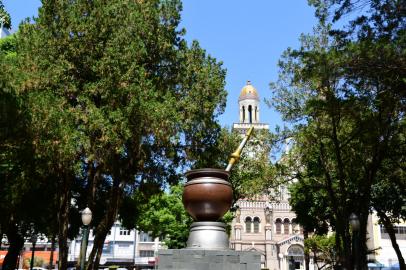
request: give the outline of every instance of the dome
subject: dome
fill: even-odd
[[[242,100],[248,99],[252,99],[259,100],[259,98],[257,90],[252,86],[250,81],[247,81],[247,83],[242,89],[239,97],[239,101]]]

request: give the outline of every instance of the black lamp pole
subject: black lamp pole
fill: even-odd
[[[88,242],[89,230],[89,226],[88,226],[90,223],[92,218],[92,214],[91,210],[87,207],[82,212],[81,216],[83,225],[82,234],[81,250],[80,255],[80,270],[84,270],[85,266],[86,257],[86,253]]]
[[[352,232],[352,244],[353,258],[354,270],[358,270],[359,266],[359,248],[358,237],[360,226],[360,222],[358,217],[356,214],[352,213],[350,216],[349,220]]]
[[[80,264],[80,269],[83,270],[84,270],[85,262],[86,261],[85,256],[86,258],[86,253],[88,242],[88,226],[86,225],[84,225],[82,229],[82,237],[81,248],[80,259],[81,257]]]
[[[35,249],[37,238],[36,234],[34,234],[31,236],[32,248],[31,260],[30,265],[30,270],[32,270],[34,266],[34,261]]]

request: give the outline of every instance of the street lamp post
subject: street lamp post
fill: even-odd
[[[30,270],[32,270],[34,266],[34,260],[35,248],[37,240],[37,236],[34,232],[34,234],[32,234],[31,239],[30,239],[32,243],[32,250],[31,259],[30,266]]]
[[[87,207],[82,211],[81,216],[82,222],[84,226],[83,225],[82,236],[81,248],[80,259],[80,270],[84,270],[86,258],[86,253],[88,241],[89,229],[88,225],[89,225],[92,219],[92,214],[91,210]]]
[[[350,216],[349,221],[352,232],[352,245],[353,257],[354,269],[357,270],[358,270],[359,265],[359,261],[358,246],[359,246],[358,239],[358,235],[360,227],[360,222],[358,216],[354,213],[353,212]]]
[[[278,258],[279,266],[279,270],[283,269],[282,268],[281,265],[281,261],[284,257],[285,256],[281,253],[278,253]],[[277,246],[278,248],[279,250],[279,246]]]

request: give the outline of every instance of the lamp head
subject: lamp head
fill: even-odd
[[[350,216],[349,221],[352,231],[358,231],[360,227],[360,222],[358,216],[354,213],[353,212]]]
[[[30,239],[32,243],[37,242],[37,235],[36,234],[32,234],[31,237],[31,239]]]
[[[89,225],[92,219],[92,214],[91,210],[87,207],[81,212],[81,217],[83,225],[85,225],[85,226]]]

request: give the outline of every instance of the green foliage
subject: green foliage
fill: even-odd
[[[0,54],[1,54],[5,55],[6,59],[9,58],[16,58],[16,35],[18,35],[14,33],[14,34],[8,36],[1,39],[0,40]]]
[[[102,242],[118,214],[125,219],[123,223],[130,224],[129,209],[134,209],[130,198],[138,195],[138,200],[147,201],[148,197],[177,182],[183,169],[205,158],[200,155],[214,148],[219,137],[220,129],[217,118],[224,110],[226,97],[225,86],[225,72],[221,63],[206,53],[195,40],[189,46],[183,38],[184,30],[179,28],[181,5],[180,1],[135,1],[123,0],[109,2],[101,1],[44,1],[34,22],[22,24],[17,35],[0,44],[2,54],[17,49],[12,67],[17,71],[4,83],[11,84],[17,98],[23,107],[26,135],[22,137],[31,152],[18,186],[34,191],[28,179],[35,178],[41,184],[37,187],[47,187],[50,216],[57,215],[60,264],[66,262],[66,236],[74,237],[79,227],[79,210],[88,205],[94,213],[92,224],[95,228],[95,244],[89,259],[89,268],[97,267],[97,252],[102,252]],[[7,157],[8,166],[16,166],[15,159]],[[8,140],[19,138],[7,135]],[[5,191],[13,196],[18,193]],[[13,141],[11,146],[15,147],[18,143]]]
[[[305,252],[313,255],[315,263],[320,263],[320,262],[324,264],[324,266],[319,266],[319,269],[326,267],[325,269],[334,269],[337,261],[335,247],[335,235],[333,234],[328,236],[326,235],[314,235],[304,240]]]
[[[138,229],[148,232],[155,237],[162,237],[166,246],[171,249],[185,248],[189,233],[190,226],[193,220],[184,208],[182,200],[183,189],[183,185],[179,184],[171,187],[170,191],[154,195],[149,198],[148,202],[144,202],[138,209],[139,213],[137,221],[135,220]],[[225,223],[227,226],[226,230],[229,235],[231,232],[231,223],[234,217],[233,213],[228,211],[220,221]],[[137,200],[137,196],[133,199]]]
[[[44,263],[44,259],[41,257],[35,257],[34,255],[34,262],[33,267],[43,267],[45,262]],[[31,256],[30,258],[26,258],[24,261],[24,265],[28,268],[30,267],[31,263]]]
[[[247,143],[238,162],[232,168],[232,172],[229,180],[233,186],[234,194],[234,202],[243,197],[252,197],[262,192],[266,192],[277,185],[274,175],[274,171],[272,166],[270,166],[270,157],[271,147],[274,142],[274,137],[268,130],[254,130],[250,139]],[[243,139],[242,135],[234,131],[230,132],[227,128],[222,128],[215,143],[201,153],[200,157],[192,166],[192,168],[203,168],[208,167],[225,169],[227,167],[231,153],[235,151]]]
[[[279,184],[278,180],[275,176],[275,172],[270,160],[271,148],[274,142],[274,138],[268,130],[255,130],[255,128],[252,136],[243,150],[240,160],[234,166],[230,177],[230,181],[233,187],[235,201],[241,198],[252,198],[259,194],[269,193],[270,190]],[[242,138],[235,134],[233,134],[231,139],[235,145],[234,149],[229,154],[235,151],[242,139]]]
[[[158,236],[163,237],[165,245],[169,248],[185,248],[189,232],[189,228],[192,222],[192,218],[187,213],[183,206],[182,200],[183,186],[181,185],[171,186],[170,192],[158,194],[151,197],[148,203],[141,206],[140,211],[141,215],[137,224],[140,229],[147,232],[151,232],[153,236],[157,237]]]
[[[4,6],[3,1],[0,1],[0,25],[1,23],[3,27],[9,29],[11,28],[11,18],[9,14],[5,9]]]

